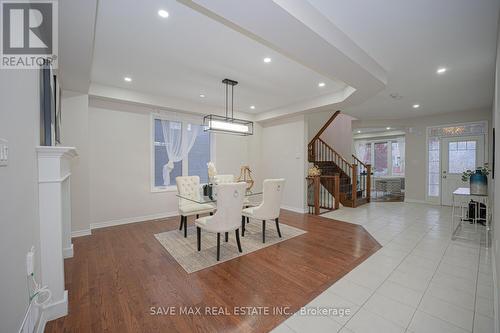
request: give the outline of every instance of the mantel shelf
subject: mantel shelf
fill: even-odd
[[[51,146],[37,146],[36,149],[37,152],[40,157],[59,157],[72,158],[78,156],[78,154],[75,147],[71,147]]]

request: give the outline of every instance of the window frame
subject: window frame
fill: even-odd
[[[442,164],[441,153],[443,148],[442,143],[442,138],[457,136],[484,135],[484,157],[485,161],[489,161],[489,143],[488,139],[490,129],[488,120],[480,120],[478,121],[452,123],[430,126],[426,126],[426,153],[425,158],[426,174],[425,201],[431,204],[441,205],[441,176]],[[429,143],[432,138],[437,139],[439,148],[439,185],[439,196],[433,196],[429,195],[429,175],[430,171],[429,166]],[[471,126],[473,125],[478,125],[482,126],[484,130],[483,133],[461,133],[457,135],[433,135],[431,131],[438,129],[452,127]]]
[[[398,142],[398,139],[403,138],[404,140],[405,148],[406,150],[406,139],[404,135],[398,135],[396,136],[386,137],[382,138],[362,139],[355,139],[355,146],[357,143],[356,141],[364,141],[364,143],[370,145],[370,159],[371,159],[370,163],[372,167],[373,176],[376,178],[405,177],[406,169],[406,164],[405,169],[403,174],[393,174],[392,153],[392,142]],[[387,159],[388,173],[385,175],[375,175],[375,151],[374,146],[379,143],[383,143],[387,144]],[[353,150],[356,151],[356,146]]]
[[[177,185],[161,186],[156,186],[155,183],[155,120],[164,120],[176,122],[181,122],[183,129],[186,128],[188,123],[201,125],[201,118],[195,116],[166,113],[167,114],[159,113],[151,113],[150,120],[150,133],[149,137],[150,153],[150,193],[177,192]],[[209,133],[210,139],[210,160],[215,163],[215,136],[213,133]],[[187,177],[189,168],[189,158],[187,157],[182,160],[182,175]]]

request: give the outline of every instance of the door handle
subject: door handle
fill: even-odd
[[[446,176],[442,176],[443,179],[446,179]]]

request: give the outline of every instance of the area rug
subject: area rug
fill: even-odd
[[[300,235],[306,233],[306,231],[284,224],[280,223],[280,230],[283,238],[278,237],[274,221],[268,221],[266,224],[266,243],[262,243],[262,221],[252,221],[246,225],[245,233],[245,237],[240,237],[241,244],[243,252],[239,254],[236,242],[234,231],[229,233],[229,242],[224,242],[224,234],[221,235],[220,261],[216,261],[216,248],[217,234],[208,232],[202,230],[201,235],[201,251],[197,251],[197,246],[196,227],[192,226],[188,227],[187,234],[187,238],[183,238],[183,232],[176,230],[155,234],[155,237],[162,245],[183,268],[187,273],[192,273],[223,262],[245,255],[278,243],[283,242]]]

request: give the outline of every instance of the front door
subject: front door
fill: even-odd
[[[463,172],[467,170],[475,170],[477,166],[484,166],[484,136],[468,136],[466,137],[451,137],[442,139],[441,164],[441,204],[449,206],[452,205],[452,194],[458,187],[469,187],[468,183],[462,182],[461,177]]]

